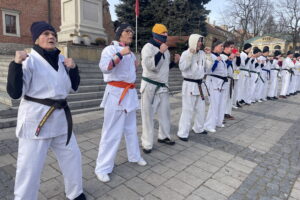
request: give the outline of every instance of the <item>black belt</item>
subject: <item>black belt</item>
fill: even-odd
[[[25,101],[26,100],[38,103],[45,105],[50,106],[50,108],[44,116],[37,127],[35,135],[38,136],[42,128],[47,120],[56,109],[64,109],[66,118],[67,119],[68,129],[67,140],[66,144],[67,146],[69,142],[72,134],[72,118],[69,106],[68,105],[66,100],[64,99],[57,100],[49,99],[41,99],[30,97],[26,95],[24,97]]]
[[[272,68],[271,70],[281,71],[280,70],[280,69]]]
[[[224,77],[219,75],[211,74],[207,74],[210,76],[224,80],[223,81],[222,85],[220,89],[221,90],[222,89],[224,84],[227,82],[228,82],[228,78],[226,77]]]
[[[202,79],[194,79],[184,78],[185,81],[197,83],[198,85],[199,90],[201,98],[203,99],[201,100],[205,100],[203,91],[202,90],[201,84],[203,83],[205,86],[209,97],[210,95],[210,94],[206,84],[204,83]]]
[[[230,90],[230,98],[232,98],[232,95],[234,87],[234,81],[233,77],[228,76],[227,78],[231,80],[230,83],[229,92]]]
[[[240,68],[241,71],[247,71],[250,77],[251,77],[250,70],[248,69]]]
[[[262,69],[262,70],[267,72],[267,80],[270,80],[270,70],[266,69]]]

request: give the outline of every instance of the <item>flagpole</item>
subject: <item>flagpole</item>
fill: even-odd
[[[137,31],[138,21],[138,17],[136,13],[136,28],[135,33],[136,31],[136,38],[135,36],[136,40],[135,39],[136,44],[135,44],[136,46],[135,50],[136,48],[136,54],[138,50],[137,47],[137,42],[138,38]]]

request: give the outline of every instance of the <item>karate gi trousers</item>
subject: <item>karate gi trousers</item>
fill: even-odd
[[[288,92],[290,81],[290,72],[286,71],[288,70],[283,70],[281,71],[282,79],[282,85],[280,95],[285,96],[289,93]]]
[[[179,123],[179,129],[177,135],[182,138],[188,138],[190,130],[191,130],[191,127],[195,133],[199,133],[204,131],[205,110],[205,101],[201,99],[201,95],[194,95],[184,94],[186,95],[182,95],[182,112]]]
[[[205,128],[205,130],[211,129],[215,129],[217,125],[218,126],[221,126],[223,123],[227,100],[228,92],[227,87],[229,87],[227,82],[222,86],[224,87],[220,90],[218,89],[214,89],[210,86],[209,85],[210,99],[210,103],[209,108],[204,126]]]
[[[154,135],[154,116],[157,111],[159,124],[158,137],[160,139],[171,138],[170,133],[171,120],[170,119],[170,113],[169,92],[158,92],[154,95],[155,87],[148,85],[143,91],[141,97],[141,104],[142,110],[141,108],[142,122],[142,134],[141,138],[143,149],[152,149],[153,145]],[[150,83],[145,83],[148,84]]]
[[[16,175],[14,195],[15,195],[15,200],[37,200],[40,183],[40,178],[47,154],[49,148],[53,151],[57,158],[59,166],[62,172],[64,179],[65,187],[65,191],[67,198],[72,199],[76,198],[83,192],[82,185],[82,176],[81,153],[76,141],[74,134],[72,136],[68,145],[66,147],[67,134],[47,139],[29,139],[19,138],[19,143]]]
[[[138,162],[141,158],[139,146],[137,133],[136,116],[136,110],[129,112],[124,111],[126,110],[117,110],[107,105],[104,109],[104,119],[101,138],[99,146],[99,151],[96,163],[95,174],[108,174],[112,172],[114,165],[114,161],[123,135],[123,133],[125,137],[127,153],[129,162]]]

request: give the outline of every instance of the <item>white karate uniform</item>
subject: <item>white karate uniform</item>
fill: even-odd
[[[263,56],[261,56],[256,59],[259,61],[260,61],[260,63],[258,67],[255,69],[259,72],[259,76],[258,79],[256,83],[255,98],[256,102],[258,100],[266,100],[266,96],[265,92],[268,82],[268,72],[263,69],[269,70],[269,63],[267,62],[267,58]]]
[[[297,81],[296,84],[295,88],[296,92],[300,91],[300,60],[297,60],[295,64],[295,72]]]
[[[158,138],[163,139],[167,138],[171,139],[170,130],[171,125],[170,114],[169,89],[165,87],[160,87],[158,91],[155,92],[157,86],[151,83],[142,80],[140,89],[141,95],[141,105],[142,127],[142,135],[141,137],[143,149],[152,149],[153,145],[154,133],[154,116],[157,111],[159,125]],[[142,76],[150,79],[157,82],[166,84],[168,86],[169,69],[170,61],[170,55],[169,50],[165,51],[163,54],[156,67],[154,56],[159,52],[159,48],[150,43],[144,44],[141,54],[143,71]]]
[[[107,85],[105,91],[100,107],[104,108],[104,119],[101,138],[99,145],[99,151],[96,163],[95,174],[108,174],[112,172],[117,151],[123,135],[125,136],[128,159],[129,162],[136,162],[140,161],[141,157],[138,141],[136,123],[136,111],[139,107],[139,103],[136,89],[129,89],[123,100],[119,103],[121,95],[124,89],[115,86]],[[106,47],[102,52],[99,67],[103,73],[104,81],[106,82],[117,81],[121,81],[129,83],[135,83],[136,77],[136,69],[135,64],[136,58],[133,53],[123,56],[123,58],[112,70],[108,70],[109,64],[116,53],[121,51],[124,47],[117,42],[115,40],[112,45]]]
[[[241,64],[239,77],[239,81],[237,91],[237,100],[239,101],[244,100],[245,102],[250,104],[251,103],[250,98],[250,92],[249,94],[250,86],[250,79],[251,81],[250,73],[247,71],[243,71],[251,69],[249,68],[251,64],[251,59],[248,59],[248,62],[246,63],[248,56],[245,52],[241,52],[240,56],[241,58]]]
[[[205,109],[205,100],[202,100],[198,84],[194,82],[184,80],[182,86],[182,112],[179,123],[178,131],[177,135],[182,138],[188,138],[191,127],[195,133],[200,133],[204,131]],[[197,80],[203,79],[204,75],[204,71],[206,63],[206,57],[205,52],[201,51],[201,50],[194,54],[191,53],[189,49],[182,53],[179,64],[180,69],[183,77],[188,79]],[[196,34],[192,34],[189,39],[189,44],[190,48],[196,49],[198,41],[201,36]],[[202,83],[200,87],[201,87],[204,95],[204,90],[206,90],[206,86],[202,87]]]
[[[270,80],[271,73],[270,68],[271,70],[271,65],[270,61],[266,58],[267,57],[261,56],[261,60],[265,61],[266,62],[262,65],[264,65],[261,71],[261,76],[264,81],[261,93],[261,99],[266,100],[268,92]]]
[[[205,130],[214,129],[217,127],[215,126],[221,126],[223,123],[226,105],[227,93],[227,88],[229,87],[228,82],[224,82],[222,79],[208,75],[206,79],[206,82],[209,89],[210,95],[210,104],[204,126]],[[217,61],[217,55],[213,54],[212,53],[213,66],[216,60],[217,62],[217,66],[216,68],[213,72],[211,68],[208,73],[209,74],[218,75],[223,77],[227,77],[227,66],[224,60]]]
[[[253,58],[249,61],[251,64],[249,69],[253,72],[249,72],[251,73],[251,77],[249,85],[249,95],[251,103],[259,99],[257,99],[257,92],[255,92],[258,88],[257,83],[262,80],[259,80],[259,77],[257,73],[260,72],[260,64],[257,61],[258,60]],[[255,67],[257,63],[258,64],[259,64],[257,67]]]
[[[19,106],[17,123],[16,134],[19,139],[19,143],[17,165],[15,187],[14,194],[16,200],[34,200],[38,198],[38,193],[40,182],[40,178],[49,147],[54,152],[57,158],[65,180],[65,191],[66,195],[69,199],[73,199],[77,197],[83,192],[82,183],[81,154],[73,133],[69,143],[66,147],[67,135],[67,123],[65,113],[63,109],[56,109],[48,119],[42,128],[38,137],[35,133],[39,123],[47,112],[50,107],[45,105],[26,100],[22,98]],[[22,63],[23,77],[23,95],[41,99],[49,98],[50,99],[66,99],[71,89],[71,82],[69,77],[63,64],[64,57],[60,54],[58,63],[59,67],[57,72],[39,53],[32,49],[27,59]]]
[[[228,78],[228,82],[227,93],[227,98],[226,103],[225,114],[227,114],[231,115],[232,111],[232,106],[233,102],[234,94],[235,85],[234,86],[232,89],[232,95],[230,98],[230,85],[233,80],[234,84],[233,82],[234,85],[235,83],[234,74],[234,70],[236,69],[235,60],[233,60],[231,66],[227,66],[227,70],[228,74],[227,76],[232,78],[232,79]],[[223,54],[221,54],[222,57],[225,62],[228,58],[228,56]]]
[[[295,64],[294,62],[294,66],[291,67],[291,72],[292,70],[293,74],[291,74],[289,87],[288,92],[290,94],[292,94],[296,92],[296,86],[297,82],[296,75]]]
[[[278,95],[278,75],[280,72],[279,73],[280,68],[278,64],[278,60],[276,59],[274,59],[272,64],[271,65],[270,83],[270,85],[268,93],[268,97],[277,97]]]
[[[240,84],[240,66],[237,66],[237,59],[236,57],[233,63],[233,65],[234,73],[233,71],[234,87],[232,97],[232,103],[231,108],[227,107],[229,109],[231,109],[231,110],[227,112],[229,113],[226,112],[226,114],[229,114],[231,115],[232,108],[234,106],[236,106],[236,103],[238,100],[239,93],[238,95]]]
[[[282,78],[282,85],[280,95],[285,96],[289,93],[288,92],[290,81],[290,72],[287,70],[290,70],[293,66],[294,68],[294,64],[291,58],[287,57],[283,62],[281,74]]]

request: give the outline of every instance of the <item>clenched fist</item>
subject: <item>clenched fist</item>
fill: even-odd
[[[15,63],[22,64],[22,60],[23,62],[27,57],[28,56],[27,52],[23,51],[16,51],[15,56],[15,60],[14,58]]]
[[[71,58],[65,58],[64,60],[64,64],[67,68],[71,68],[72,69],[76,67],[76,65],[73,59]]]
[[[130,47],[128,46],[127,46],[123,48],[120,52],[122,56],[124,56],[131,53]]]
[[[162,43],[160,47],[160,52],[163,53],[168,49],[168,46],[164,43]]]

